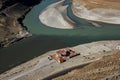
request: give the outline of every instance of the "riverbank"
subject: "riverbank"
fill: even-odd
[[[20,80],[31,80],[44,79],[51,76],[56,74],[57,73],[58,73],[67,69],[73,68],[77,66],[79,66],[93,62],[100,59],[104,56],[111,55],[113,51],[116,51],[117,50],[117,46],[120,46],[120,41],[118,40],[119,41],[115,40],[117,41],[100,41],[96,42],[88,43],[82,45],[74,46],[76,47],[72,47],[70,48],[76,51],[76,52],[82,54],[79,56],[75,56],[77,57],[72,58],[61,64],[58,63],[54,60],[49,61],[48,58],[48,56],[55,53],[56,51],[57,50],[50,51],[36,58],[16,67],[0,75],[0,79],[3,80],[15,80],[13,79]],[[49,73],[51,74],[48,74]]]
[[[31,10],[32,6],[35,6],[33,5],[37,4],[41,1],[39,0],[39,2],[37,3],[36,4],[37,0],[36,1],[36,3],[34,0],[32,4],[31,4],[27,2],[26,4],[26,0],[17,1],[15,0],[4,0],[6,1],[1,1],[0,16],[0,47],[6,47],[10,44],[15,42],[19,40],[27,37],[32,36],[32,34],[28,32],[25,26],[23,26],[22,19],[23,21],[24,17],[26,14],[27,13]]]
[[[102,58],[101,59],[87,65],[82,68],[80,68],[80,67],[73,70],[69,72],[54,79],[51,80],[72,80],[70,79],[75,80],[120,80],[120,50],[118,51],[112,52],[112,55],[106,56]]]
[[[20,39],[29,35],[29,33],[24,29],[25,28],[20,25],[22,24],[19,24],[18,19],[24,15],[28,10],[28,7],[25,6],[21,4],[17,3],[1,11],[1,20],[0,18],[2,28],[0,28],[2,35],[0,35],[1,38],[0,41],[1,46],[6,47],[10,44]],[[22,8],[24,9],[20,11],[16,9],[17,6],[18,9]]]
[[[119,13],[120,15],[120,11],[119,8],[120,10],[119,4],[120,6],[119,1],[115,1],[107,0],[109,1],[104,0],[100,1],[96,0],[87,1],[81,0],[72,0],[72,10],[75,16],[76,16],[80,18],[81,18],[95,22],[100,22],[112,24],[120,24],[120,17]]]
[[[63,29],[71,29],[76,28],[74,27],[78,25],[67,16],[67,9],[68,5],[63,5],[63,4],[65,0],[61,0],[61,1],[54,3],[50,5],[41,12],[39,16],[40,21],[45,25],[51,27]]]

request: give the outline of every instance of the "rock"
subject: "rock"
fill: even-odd
[[[26,14],[31,8],[33,6],[41,1],[42,0],[28,0],[30,1],[26,0],[0,0],[0,46],[4,46],[8,45],[7,46],[17,40],[23,38],[27,36],[27,37],[30,36],[31,34],[29,35],[29,32],[27,32],[26,28],[23,26],[22,21],[24,18],[24,17]]]

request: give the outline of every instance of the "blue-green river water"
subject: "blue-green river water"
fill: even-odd
[[[94,27],[93,25],[86,21],[82,19],[80,19],[73,15],[71,9],[69,5],[68,10],[68,16],[74,21],[78,24],[79,24],[78,28],[74,29],[68,29],[70,30],[64,29],[58,29],[47,26],[46,26],[39,21],[39,17],[38,17],[42,10],[43,10],[49,5],[55,2],[60,1],[58,0],[44,0],[39,4],[37,5],[28,13],[23,21],[23,24],[27,27],[29,32],[33,34],[33,36],[29,38],[21,40],[6,48],[4,48],[0,49],[0,73],[1,73],[17,65],[27,61],[44,53],[51,50],[58,49],[63,47],[74,46],[80,44],[96,41],[103,40],[120,40],[120,25],[105,24],[101,24],[101,27]],[[65,0],[67,1],[63,4],[65,5],[70,3],[70,0]]]

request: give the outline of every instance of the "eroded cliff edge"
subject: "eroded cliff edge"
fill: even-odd
[[[31,35],[24,26],[23,27],[22,21],[27,12],[29,12],[30,9],[35,5],[39,3],[40,3],[41,0],[0,0],[0,47],[4,46],[5,47],[9,45],[11,43],[15,42],[15,41],[25,37],[27,37]]]

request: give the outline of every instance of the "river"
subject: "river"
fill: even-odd
[[[68,29],[70,30],[64,29],[59,29],[46,26],[39,21],[39,17],[38,17],[41,11],[43,10],[49,5],[55,2],[60,1],[58,0],[43,0],[41,3],[33,7],[33,9],[28,13],[23,21],[24,25],[27,27],[29,32],[33,34],[33,36],[29,38],[25,39],[22,40],[17,42],[12,45],[8,46],[10,47],[0,49],[0,73],[1,73],[11,68],[29,60],[38,56],[48,51],[61,48],[70,46],[74,46],[80,44],[96,41],[101,40],[120,40],[120,33],[119,35],[120,29],[120,25],[103,24],[101,24],[101,27],[95,27],[91,24],[88,22],[73,15],[73,14],[69,5],[68,10],[68,16],[74,21],[81,26],[76,26],[79,28],[73,29]],[[70,0],[66,0],[65,5],[70,3]]]

